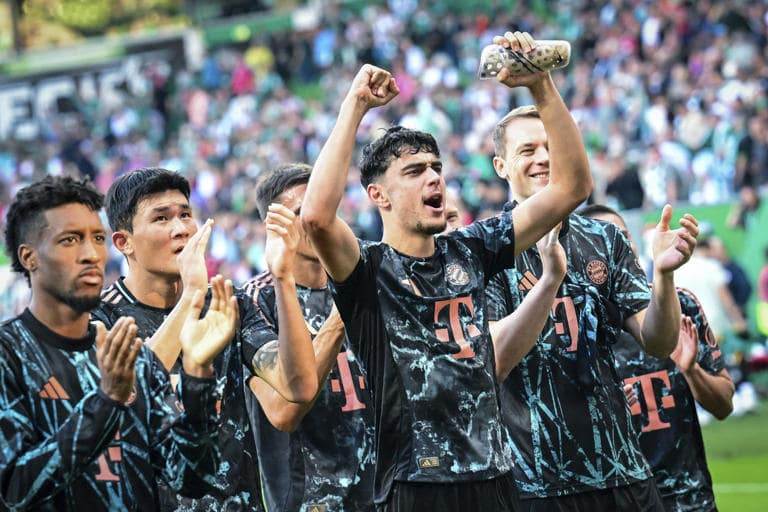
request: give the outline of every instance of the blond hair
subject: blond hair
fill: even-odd
[[[502,119],[498,121],[493,130],[493,139],[495,155],[502,158],[506,158],[506,131],[508,126],[513,120],[523,118],[533,118],[540,119],[539,111],[535,105],[526,105],[514,109],[505,115]]]

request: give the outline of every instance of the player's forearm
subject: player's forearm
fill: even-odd
[[[191,307],[193,290],[185,290],[177,303],[151,338],[145,342],[162,363],[166,370],[170,370],[176,362],[181,352],[180,334],[185,320]]]
[[[326,229],[335,222],[336,212],[345,192],[347,177],[353,154],[357,130],[367,110],[353,99],[347,97],[343,103],[335,125],[329,137],[318,156],[309,180],[301,211],[301,220],[309,234]]]
[[[725,419],[733,411],[733,402],[732,400],[735,389],[734,385],[730,377],[726,371],[722,371],[716,375],[712,375],[707,372],[696,362],[687,372],[682,372],[690,388],[694,398],[701,406],[717,418],[721,420]]]
[[[672,273],[655,272],[651,300],[646,312],[641,328],[642,344],[647,352],[655,357],[666,358],[676,347],[680,331],[681,308]]]
[[[34,507],[57,493],[61,492],[82,474],[93,470],[96,459],[110,444],[119,428],[124,408],[98,390],[83,397],[57,432],[38,443],[26,446],[14,454],[12,445],[5,446],[5,454],[0,459],[0,469],[3,486],[2,503],[11,508],[25,509]],[[28,437],[22,432],[34,421],[14,427],[12,422],[20,420],[21,415],[15,415],[13,419],[3,419],[1,426],[4,436],[8,439]],[[30,432],[29,437],[35,436]]]
[[[561,97],[551,77],[551,75],[529,88],[547,133],[550,164],[550,184],[562,190],[562,204],[568,211],[572,210],[587,198],[592,191],[593,185],[588,161],[581,134],[572,116]]]
[[[295,283],[293,277],[287,278],[275,279],[274,285],[278,319],[278,359],[277,364],[279,375],[279,381],[283,383],[283,389],[277,389],[286,399],[292,402],[308,402],[312,400],[317,392],[318,384],[314,351],[309,331],[308,331],[296,293]]]
[[[535,344],[544,327],[561,282],[563,278],[557,279],[545,274],[528,294],[520,305],[514,312],[491,325],[491,333],[494,345],[496,361],[496,373],[498,381],[502,381],[508,376],[509,372],[517,366],[524,356],[528,354]]]
[[[292,432],[296,430],[307,413],[311,410],[335,363],[344,339],[344,326],[337,314],[335,319],[331,317],[324,324],[313,341],[316,362],[317,376],[319,385],[317,392],[311,401],[307,403],[293,403],[286,400],[262,379],[255,377],[249,380],[249,387],[258,400],[262,409],[272,425],[283,432]]]
[[[169,487],[191,497],[198,497],[204,495],[209,484],[210,475],[216,474],[221,455],[218,445],[220,418],[217,409],[220,398],[216,390],[217,381],[214,377],[200,378],[184,373],[180,375],[179,393],[178,397],[183,405],[183,411],[171,406],[167,398],[166,379],[162,376],[156,378],[157,387],[153,393],[151,433],[156,442],[152,443],[152,450],[153,463]]]

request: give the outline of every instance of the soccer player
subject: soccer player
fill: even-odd
[[[628,329],[648,352],[664,358],[675,348],[680,321],[680,310],[672,273],[691,256],[698,227],[692,215],[683,216],[680,229],[670,230],[671,207],[667,206],[657,227],[654,244],[654,266],[656,285],[651,293],[627,241],[614,226],[573,215],[565,221],[560,237],[568,258],[568,272],[539,341],[502,384],[501,401],[517,461],[514,470],[524,510],[623,510],[641,506],[645,510],[661,507],[660,498],[647,463],[640,450],[616,373],[611,345],[622,328]],[[531,106],[515,109],[497,123],[493,135],[495,149],[494,166],[498,175],[509,183],[514,202],[504,208],[512,213],[539,197],[550,183],[557,158],[542,108]],[[494,277],[488,288],[489,320],[500,321],[516,309],[538,278],[541,266],[538,252],[532,248],[517,257],[515,268]]]
[[[312,333],[320,388],[314,402],[307,404],[291,404],[258,377],[248,380],[256,399],[251,402],[252,416],[268,511],[293,512],[301,510],[365,511],[373,509],[373,422],[369,392],[358,360],[346,345],[343,324],[335,309],[326,274],[297,219],[312,168],[305,164],[293,163],[281,166],[269,172],[256,188],[257,205],[268,230],[285,230],[287,246],[283,265],[257,276],[242,287],[252,296],[271,324],[279,330],[281,326],[273,279],[295,278],[297,292],[308,331]]]
[[[630,385],[635,396],[630,408],[634,425],[639,434],[640,446],[650,465],[667,512],[694,510],[699,511],[717,511],[695,404],[696,402],[719,419],[725,419],[733,409],[732,399],[735,388],[706,317],[696,297],[688,290],[678,288],[677,292],[683,316],[677,345],[668,358],[656,358],[643,351],[632,336],[623,331],[614,347],[619,375],[625,386]],[[581,215],[615,224],[632,243],[624,221],[616,211],[601,205],[590,205],[579,211]]]
[[[180,335],[185,354],[179,398],[172,392],[166,370],[152,352],[137,339],[135,321],[129,317],[120,318],[108,333],[102,323],[89,324],[89,311],[99,304],[107,253],[107,235],[98,215],[103,197],[86,183],[67,178],[46,178],[19,191],[9,209],[5,237],[14,270],[26,275],[32,290],[32,300],[24,313],[0,326],[0,484],[2,509],[71,510],[156,510],[158,506],[157,480],[162,479],[170,488],[194,491],[207,475],[215,471],[219,456],[214,436],[219,426],[215,411],[216,389],[212,360],[228,341],[235,329],[235,305],[231,286],[219,278],[214,283],[214,296],[206,318],[199,319],[204,297],[198,293]]]
[[[171,372],[179,354],[178,337],[179,323],[195,290],[204,290],[207,277],[204,257],[212,223],[208,220],[199,231],[189,204],[189,182],[180,174],[157,168],[146,168],[133,171],[118,178],[107,192],[106,209],[115,246],[128,260],[128,272],[104,292],[102,303],[95,313],[108,324],[119,316],[132,315],[136,320],[139,331]],[[184,510],[261,510],[262,504],[256,452],[245,401],[244,364],[289,401],[306,402],[313,398],[318,387],[311,340],[306,330],[293,283],[286,280],[279,283],[283,297],[288,297],[285,316],[294,322],[276,336],[251,299],[236,290],[240,320],[235,338],[214,362],[219,377],[222,423],[218,438],[223,462],[203,499],[194,500],[162,490],[163,509]]]
[[[510,371],[514,334],[495,351],[488,330],[483,289],[490,276],[514,264],[514,255],[537,241],[589,195],[592,182],[581,137],[548,72],[514,78],[504,69],[497,78],[509,86],[527,86],[540,106],[551,137],[551,147],[556,159],[550,185],[524,207],[437,237],[446,228],[445,207],[446,194],[439,151],[432,135],[395,126],[364,148],[361,160],[361,180],[370,200],[378,207],[385,225],[382,243],[360,242],[336,212],[344,191],[359,124],[369,110],[386,104],[398,94],[397,85],[388,72],[366,64],[357,74],[343,102],[335,126],[313,169],[301,209],[302,223],[335,287],[335,300],[349,336],[351,348],[359,356],[371,387],[376,429],[375,502],[379,510],[421,510],[426,502],[437,510],[515,510],[516,488],[509,474],[513,461],[499,409],[496,382]],[[536,44],[528,34],[508,34],[514,49],[529,52]]]

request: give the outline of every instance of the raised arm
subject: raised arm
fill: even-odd
[[[267,235],[266,252],[267,264],[272,275],[278,316],[278,340],[269,342],[258,349],[250,362],[253,373],[265,381],[289,402],[311,403],[317,392],[318,382],[315,366],[315,358],[310,335],[306,327],[305,322],[297,296],[293,267],[299,239],[298,220],[295,214],[285,206],[277,203],[270,205],[266,220]]]
[[[286,432],[291,432],[297,429],[303,418],[311,409],[336,361],[344,339],[344,325],[335,306],[331,313],[315,336],[313,342],[316,364],[317,379],[319,383],[318,391],[312,401],[300,404],[288,402],[268,384],[258,377],[250,378],[249,387],[257,398],[266,416],[276,429]]]
[[[197,290],[205,292],[208,285],[208,276],[205,261],[205,254],[212,230],[213,220],[208,219],[198,231],[190,238],[182,251],[178,256],[177,260],[180,271],[183,289],[180,299],[158,329],[146,343],[162,363],[166,370],[170,370],[176,362],[181,351],[180,334],[183,325],[192,305],[192,298]]]
[[[670,230],[672,211],[671,205],[666,205],[662,212],[661,218],[656,228],[653,241],[654,267],[654,278],[649,307],[628,318],[625,322],[625,327],[638,341],[649,354],[662,358],[667,357],[676,347],[680,330],[681,308],[674,282],[674,271],[688,261],[695,247],[698,233],[698,224],[695,218],[689,214],[684,215],[680,222],[681,228]]]
[[[565,252],[558,240],[559,229],[555,228],[537,244],[542,259],[543,267],[542,276],[515,311],[497,322],[491,322],[490,328],[495,350],[497,380],[502,381],[532,349],[541,333],[547,320],[558,290],[566,273],[567,263]]]
[[[592,180],[586,153],[578,127],[562,99],[548,71],[522,76],[511,76],[506,68],[497,75],[498,80],[509,87],[523,86],[528,88],[532,96],[547,135],[549,159],[549,184],[515,208],[513,214],[515,237],[515,250],[517,254],[532,246],[587,198],[592,190]],[[528,33],[508,32],[503,36],[493,37],[493,43],[527,53],[535,49],[536,43]]]
[[[313,168],[301,209],[301,221],[325,269],[335,281],[342,282],[352,273],[360,257],[359,245],[351,229],[336,213],[344,193],[355,144],[356,133],[365,114],[372,108],[385,105],[400,92],[389,72],[366,64],[358,72],[342,104],[336,123]]]

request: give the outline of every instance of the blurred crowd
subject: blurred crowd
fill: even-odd
[[[441,147],[446,181],[467,205],[467,221],[497,211],[508,197],[504,182],[496,178],[491,164],[493,124],[512,107],[530,102],[525,90],[512,90],[475,78],[480,52],[493,36],[510,29],[529,30],[536,38],[571,40],[573,53],[570,66],[553,74],[587,142],[596,187],[592,199],[624,210],[684,201],[702,205],[742,198],[732,224],[744,224],[759,203],[760,191],[768,182],[768,1],[588,1],[584,0],[513,2],[442,2],[391,0],[357,10],[327,2],[315,30],[258,35],[244,45],[209,49],[199,69],[178,69],[168,61],[147,63],[135,79],[144,83],[115,101],[103,102],[99,97],[73,98],[71,109],[40,119],[41,137],[37,143],[0,143],[0,211],[19,188],[46,173],[89,175],[103,192],[117,175],[139,167],[160,166],[181,172],[193,183],[192,202],[199,218],[216,219],[210,246],[210,268],[243,282],[262,269],[264,231],[256,210],[253,191],[261,173],[278,164],[291,161],[313,162],[333,123],[342,96],[361,63],[369,62],[393,71],[402,92],[389,108],[372,111],[365,120],[360,143],[368,140],[393,122],[433,133]],[[362,238],[378,239],[381,225],[352,170],[341,212]],[[25,283],[0,275],[3,296],[0,317],[8,317],[23,299]],[[113,251],[108,280],[120,274],[122,259]]]

